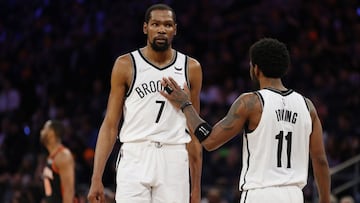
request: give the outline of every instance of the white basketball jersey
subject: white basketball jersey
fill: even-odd
[[[154,65],[145,58],[139,49],[130,53],[133,63],[134,71],[132,84],[127,93],[123,109],[124,121],[119,135],[121,143],[122,142],[155,141],[168,144],[181,144],[190,142],[191,138],[189,134],[185,132],[186,128],[186,120],[182,112],[172,106],[170,102],[158,92],[164,89],[161,84],[162,77],[172,77],[182,88],[185,82],[189,85],[187,78],[187,56],[179,52],[175,51],[175,56],[173,61],[164,68],[160,68]]]
[[[268,89],[263,89],[256,92],[261,100],[263,105],[263,111],[258,125],[255,130],[244,134],[243,149],[243,164],[240,179],[239,190],[246,190],[267,187],[293,185],[303,188],[307,184],[309,155],[309,141],[312,128],[312,120],[304,97],[293,90],[289,90],[284,92]]]

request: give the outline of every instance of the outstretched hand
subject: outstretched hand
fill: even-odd
[[[172,91],[168,93],[165,89],[160,92],[160,94],[170,101],[170,102],[175,108],[179,109],[181,105],[182,105],[186,102],[190,101],[189,96],[190,95],[190,91],[186,83],[184,85],[184,89],[183,91],[174,79],[170,77],[166,78],[164,77],[161,83],[163,87],[169,87]]]

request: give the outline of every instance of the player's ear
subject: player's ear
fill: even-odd
[[[259,68],[257,64],[253,64],[252,66],[253,70],[253,73],[256,78],[258,78],[260,69]]]
[[[146,36],[148,33],[148,24],[145,22],[144,21],[143,28],[143,32]]]

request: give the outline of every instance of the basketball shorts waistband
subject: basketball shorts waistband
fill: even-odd
[[[148,147],[163,148],[180,149],[184,149],[186,148],[186,144],[185,143],[181,144],[172,144],[164,143],[156,141],[143,141],[139,142],[127,142],[123,143],[122,148],[124,149],[128,148],[141,147]]]
[[[244,190],[242,190],[242,192],[256,190],[262,190],[272,188],[297,188],[301,190],[301,186],[300,188],[297,184],[291,184],[287,185],[280,185],[268,186],[264,187],[252,188]]]

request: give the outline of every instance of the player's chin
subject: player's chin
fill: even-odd
[[[152,44],[152,48],[156,51],[161,52],[168,50],[169,46],[169,44],[165,43],[156,43],[156,42]]]

